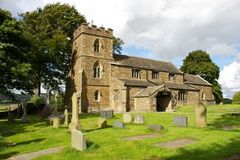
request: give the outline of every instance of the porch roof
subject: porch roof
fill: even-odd
[[[150,86],[144,89],[143,89],[134,95],[134,97],[148,97],[152,95],[154,93],[160,89],[166,87],[163,85],[159,86]]]

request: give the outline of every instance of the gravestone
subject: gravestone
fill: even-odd
[[[195,121],[196,127],[203,128],[201,127],[206,127],[207,125],[207,119],[206,115],[207,111],[206,107],[202,104],[204,103],[199,102],[197,106],[195,106]]]
[[[71,123],[69,125],[69,130],[72,131],[73,129],[80,130],[79,117],[78,119],[79,115],[79,108],[78,104],[81,104],[79,103],[81,95],[80,93],[74,93],[72,97],[72,114]]]
[[[137,124],[143,124],[144,123],[144,119],[143,115],[142,115],[138,114],[140,115],[135,115],[134,118],[134,123]]]
[[[53,118],[53,128],[59,128],[60,122],[60,117],[58,115],[54,115]]]
[[[153,125],[149,125],[148,128],[151,130],[158,132],[164,130],[164,127],[161,125],[151,124]]]
[[[107,126],[107,119],[105,118],[98,118],[98,127],[101,128],[106,128]]]
[[[126,123],[131,123],[132,121],[132,117],[131,113],[124,113],[123,116],[123,122]]]
[[[64,111],[64,126],[68,126],[68,110],[66,108]]]
[[[174,125],[178,127],[187,127],[188,125],[188,117],[186,116],[176,116],[175,118],[174,116],[173,123]]]
[[[81,131],[74,129],[71,131],[71,146],[76,149],[82,151],[86,150],[87,148],[86,140],[85,137],[84,133],[81,132]]]
[[[114,127],[117,128],[125,128],[126,127],[124,123],[119,121],[114,121],[113,124]]]
[[[100,117],[105,118],[112,118],[113,116],[113,110],[103,110],[101,111],[100,112]]]
[[[23,115],[21,119],[21,122],[25,123],[29,122],[27,118],[27,111],[26,104],[22,104],[23,110]]]
[[[8,116],[8,122],[13,122],[14,120],[13,113],[11,111],[11,107],[9,107]]]

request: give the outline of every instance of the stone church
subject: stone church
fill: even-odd
[[[143,58],[117,54],[113,54],[113,30],[102,27],[99,28],[93,25],[83,24],[74,32],[72,66],[67,84],[67,90],[66,94],[67,100],[71,106],[71,97],[74,92],[77,92],[79,96],[79,103],[80,112],[91,112],[106,109],[112,109],[117,112],[136,111],[144,112],[167,111],[173,111],[178,106],[196,104],[200,101],[207,103],[213,103],[212,85],[198,75],[185,74],[170,62],[166,62],[157,60]]]

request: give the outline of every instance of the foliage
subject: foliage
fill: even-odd
[[[113,39],[113,53],[116,54],[121,54],[122,49],[122,45],[124,45],[124,44],[123,40],[119,39],[121,38],[115,37]]]
[[[236,92],[233,96],[233,103],[236,104],[240,104],[240,91],[238,92]]]
[[[84,16],[78,13],[76,9],[72,6],[65,4],[56,3],[54,4],[49,4],[42,8],[39,8],[31,12],[27,12],[21,15],[22,17],[22,28],[23,26],[25,36],[32,41],[31,57],[32,61],[31,62],[34,70],[35,76],[33,79],[35,80],[35,87],[38,87],[40,90],[40,83],[49,84],[52,90],[60,90],[59,85],[64,83],[70,68],[71,54],[72,50],[72,46],[73,32],[81,23],[86,21]]]
[[[12,89],[16,89],[28,92],[32,92],[31,91],[33,87],[31,81],[29,77],[31,74],[31,65],[29,62],[29,52],[28,52],[30,45],[29,41],[24,37],[23,32],[18,21],[14,18],[12,18],[11,13],[5,10],[0,9],[0,71],[1,75],[0,82],[0,94],[7,96],[12,96],[13,99]]]
[[[50,106],[51,104],[52,108],[55,108],[59,111],[63,111],[64,109],[64,99],[63,95],[59,94],[60,95],[56,95],[54,98],[52,95],[50,102]]]
[[[42,97],[35,95],[34,94],[28,102],[31,103],[33,103],[35,107],[38,107],[42,104],[44,104],[44,101]]]
[[[223,98],[220,84],[216,81],[219,77],[219,67],[213,62],[212,61],[208,53],[204,51],[200,50],[195,50],[197,51],[190,52],[187,57],[183,60],[183,64],[180,69],[184,72],[186,73],[195,74],[195,75],[198,74],[199,75],[213,85],[213,92],[215,99],[216,103],[218,103],[222,102]]]
[[[227,98],[223,98],[223,104],[232,104],[232,99]]]

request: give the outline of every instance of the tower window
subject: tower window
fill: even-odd
[[[101,92],[98,90],[97,89],[94,93],[94,100],[99,102],[101,97]]]
[[[159,79],[159,72],[152,71],[152,79]]]
[[[98,63],[100,62],[96,62],[93,67],[93,77],[97,79],[97,78],[101,78],[102,70],[102,68],[100,64]]]
[[[100,48],[100,43],[99,39],[96,39],[94,42],[93,49],[94,47],[94,52],[99,52]]]
[[[137,69],[132,69],[132,77],[135,78],[141,79],[141,70]]]

